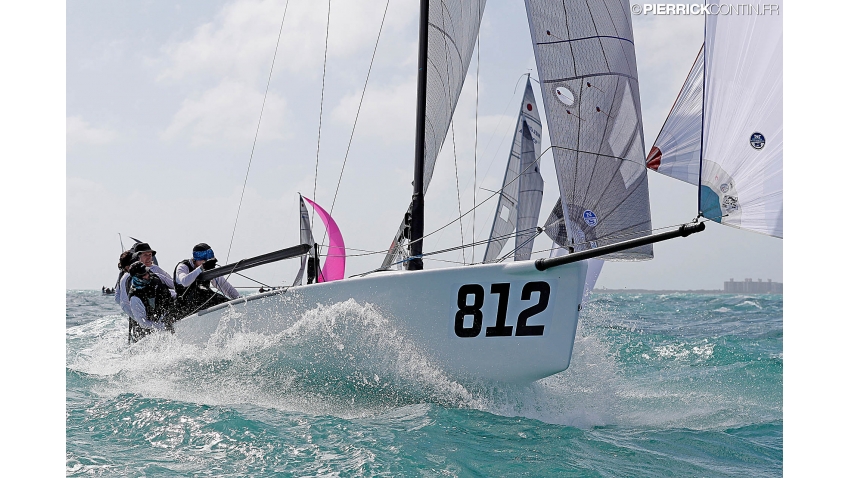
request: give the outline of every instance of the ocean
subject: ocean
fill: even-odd
[[[495,383],[463,384],[453,381],[422,359],[410,360],[403,336],[377,336],[362,322],[381,319],[372,308],[349,301],[324,308],[303,318],[296,332],[274,336],[236,334],[224,344],[191,346],[168,334],[155,334],[128,348],[127,320],[111,297],[96,291],[66,292],[66,475],[71,476],[412,476],[751,477],[783,475],[783,296],[775,295],[609,293],[592,295],[582,310],[570,369],[524,387]]]

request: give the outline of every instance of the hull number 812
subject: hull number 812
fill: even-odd
[[[495,321],[495,325],[485,327],[485,337],[532,336],[543,336],[545,325],[528,325],[529,319],[545,310],[548,306],[550,295],[550,286],[546,281],[527,282],[522,288],[521,301],[530,301],[533,293],[537,292],[537,302],[522,310],[516,318],[515,327],[511,325],[506,325],[510,287],[511,283],[501,283],[491,284],[489,293],[498,297]],[[458,289],[457,304],[457,311],[455,315],[454,330],[456,336],[463,338],[478,337],[481,333],[484,321],[484,316],[482,309],[485,299],[485,288],[479,284],[465,284]],[[471,325],[467,328],[468,319],[465,317],[472,317]]]

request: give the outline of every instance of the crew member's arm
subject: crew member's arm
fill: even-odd
[[[127,314],[133,316],[130,307],[130,301],[127,292],[130,276],[127,272],[120,278],[119,285],[116,291],[116,299],[124,312]]]
[[[175,281],[179,284],[184,287],[190,286],[203,271],[202,267],[197,267],[191,272],[188,265],[182,263],[177,266],[176,272]]]
[[[169,273],[162,269],[158,265],[154,264],[154,265],[150,267],[150,271],[155,273],[161,280],[169,289],[174,289],[174,283]]]
[[[212,280],[217,289],[230,299],[235,299],[240,297],[240,295],[236,289],[226,281],[225,277],[219,277]]]
[[[131,315],[136,322],[142,327],[146,329],[165,330],[165,323],[148,320],[144,305],[138,297],[132,297],[130,300]]]

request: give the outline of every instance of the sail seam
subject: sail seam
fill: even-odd
[[[537,42],[538,45],[550,45],[580,41],[596,39],[597,38],[607,38],[625,41],[634,45],[634,42],[626,38],[616,36],[606,35],[598,35],[594,36],[573,39],[561,40],[554,41],[548,42]]]
[[[615,72],[601,72],[571,77],[567,77],[555,79],[542,80],[543,83],[554,83],[568,81],[577,79],[581,79],[602,76],[619,76],[628,78],[637,81],[639,80],[635,77],[627,74]]]

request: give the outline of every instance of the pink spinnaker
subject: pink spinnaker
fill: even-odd
[[[343,279],[345,270],[345,245],[339,228],[331,216],[320,206],[308,198],[303,198],[312,206],[323,222],[328,233],[329,240],[328,251],[325,262],[317,282],[326,282]]]

